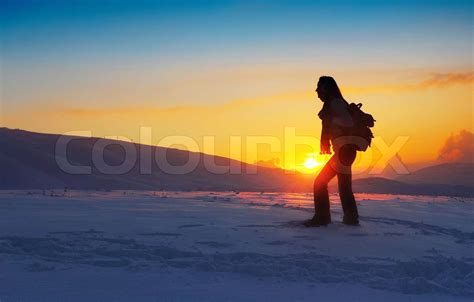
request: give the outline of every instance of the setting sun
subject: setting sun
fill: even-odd
[[[304,166],[309,169],[312,169],[316,167],[321,165],[321,163],[316,161],[314,158],[309,158],[304,162]]]
[[[300,172],[307,173],[312,173],[321,168],[325,163],[325,162],[329,159],[324,156],[313,153],[310,153],[306,155],[306,157],[305,161],[301,164],[300,165],[301,169],[299,169]]]

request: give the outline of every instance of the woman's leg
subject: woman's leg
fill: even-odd
[[[333,168],[331,163],[335,156],[333,156],[323,168],[319,174],[316,178],[314,182],[314,195],[315,215],[314,219],[318,219],[321,224],[326,224],[331,222],[330,210],[328,188],[328,184],[331,179],[336,176],[336,172]]]
[[[352,189],[352,178],[351,167],[356,157],[356,150],[350,145],[341,148],[339,154],[339,158],[340,162],[345,168],[340,169],[337,171],[338,181],[339,193],[344,214],[343,222],[347,224],[358,224],[358,212],[356,203]]]
[[[356,202],[352,191],[351,178],[351,174],[338,174],[338,178],[339,192],[341,200],[343,210],[344,214],[343,222],[350,224],[358,224],[358,212]]]

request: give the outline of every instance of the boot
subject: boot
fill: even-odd
[[[328,217],[319,217],[319,216],[315,214],[312,219],[307,220],[302,224],[307,227],[314,227],[327,226],[330,222],[331,224],[331,220],[330,216]]]
[[[358,216],[357,214],[344,214],[343,221],[344,224],[349,225],[355,226],[359,225],[359,221]]]

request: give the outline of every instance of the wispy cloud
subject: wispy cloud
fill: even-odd
[[[176,113],[190,111],[204,110],[205,108],[201,106],[175,106],[171,107],[126,107],[104,108],[80,108],[64,109],[60,110],[63,114],[72,116],[81,117],[98,117],[106,115],[120,115],[124,114],[128,115],[133,114],[141,114],[145,113],[152,114],[157,114]]]
[[[452,85],[461,84],[472,84],[474,81],[474,72],[469,72],[465,73],[454,73],[434,74],[431,78],[424,81],[418,84],[416,88],[424,89],[422,88],[440,87],[444,87]]]
[[[316,97],[314,92],[308,89],[307,91],[302,91],[283,93],[268,96],[233,100],[229,102],[219,104],[201,105],[184,105],[165,107],[153,106],[155,107],[126,107],[104,108],[68,108],[60,110],[62,114],[79,117],[97,117],[109,115],[154,114],[154,115],[167,114],[200,113],[204,112],[209,113],[221,113],[226,111],[259,106],[263,106],[281,102],[287,102],[310,101]],[[461,85],[472,84],[474,81],[474,72],[468,72],[464,73],[437,73],[433,74],[426,79],[412,84],[394,84],[367,86],[350,86],[342,87],[343,92],[349,94],[391,93],[416,91],[434,88],[443,88],[455,85]]]
[[[279,102],[308,100],[315,97],[314,92],[298,92],[294,93],[283,93],[270,96],[235,100],[221,104],[209,105],[202,105],[198,106],[192,105],[188,105],[164,107],[127,107],[105,108],[74,108],[60,109],[61,113],[68,115],[80,117],[97,117],[107,115],[136,114],[161,114],[184,113],[197,113],[202,112],[213,113],[217,113],[225,111],[254,106],[262,106]]]
[[[423,90],[433,88],[443,88],[454,85],[461,85],[472,84],[474,81],[474,72],[467,72],[463,73],[434,73],[426,79],[415,83],[395,84],[378,85],[368,86],[361,86],[355,87],[353,86],[343,87],[344,92],[357,94],[372,93],[386,93],[409,92]]]

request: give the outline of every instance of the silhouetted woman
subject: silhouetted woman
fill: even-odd
[[[315,214],[313,218],[305,222],[305,226],[319,226],[331,223],[328,189],[328,183],[336,175],[338,180],[339,193],[344,214],[343,223],[350,225],[358,225],[358,213],[356,204],[352,189],[352,174],[351,167],[356,157],[356,146],[352,144],[348,144],[346,139],[350,134],[353,123],[351,116],[348,109],[348,104],[343,97],[336,82],[332,77],[326,76],[321,76],[318,82],[316,91],[319,99],[323,102],[323,107],[318,115],[322,122],[322,128],[320,148],[322,154],[331,154],[331,143],[334,151],[334,154],[321,171],[314,182],[314,194]]]

